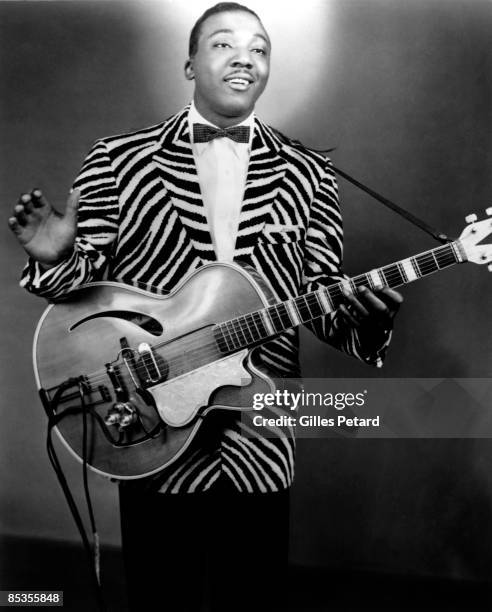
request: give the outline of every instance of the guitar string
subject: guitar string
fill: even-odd
[[[344,284],[350,281],[342,281],[316,291],[304,296],[297,296],[287,300],[277,303],[269,308],[276,308],[291,302],[306,300],[310,299],[314,303],[318,302],[315,294],[325,291],[336,290],[341,286],[343,288]],[[230,324],[234,326],[234,330],[238,328],[242,334],[244,329],[249,331],[250,327],[248,323],[244,325],[240,320],[264,311],[269,307],[260,309],[251,313],[247,313],[238,317],[222,322],[216,325],[225,325]],[[401,272],[397,262],[379,269],[381,272],[387,270],[393,275],[391,280],[398,280],[402,279]],[[430,254],[429,262],[437,263],[432,255],[436,250],[449,250],[449,245],[442,246],[421,255]],[[369,280],[368,274],[362,274],[351,279],[351,281],[364,280]],[[152,348],[157,349],[168,343],[165,341],[160,343],[156,343]],[[393,283],[391,281],[383,284],[390,286]],[[453,263],[457,263],[453,253]],[[400,284],[406,284],[407,281],[403,280]],[[443,267],[438,265],[437,271]],[[427,271],[421,274],[425,276]],[[418,265],[422,268],[422,264],[423,262]],[[388,274],[384,275],[388,278]],[[370,282],[366,283],[370,285]]]
[[[211,361],[216,361],[223,356],[217,353],[215,342],[209,342],[195,350],[195,354],[193,359],[185,359],[181,357],[170,358],[166,355],[163,357],[157,354],[157,358],[143,356],[134,363],[132,372],[139,380],[143,379],[156,384],[169,372],[171,366],[173,370],[173,378],[186,373],[201,366],[207,365]],[[87,382],[94,385],[98,382],[107,381],[110,377],[106,371],[101,370],[86,378]],[[227,346],[228,353],[232,354],[250,346],[251,343],[242,341],[236,332],[239,343],[237,343],[231,348]],[[130,379],[130,374],[126,375],[126,370],[119,367],[117,373],[118,378]],[[293,324],[291,325],[285,325],[284,329],[297,326]],[[279,331],[269,337],[273,337],[279,333]],[[265,342],[268,337],[264,338]]]
[[[449,245],[445,245],[409,259],[407,260],[414,260],[419,259],[418,265],[421,272],[421,276],[425,276],[430,271],[437,271],[453,263],[457,263],[454,253],[449,249]],[[255,342],[249,342],[246,334],[244,330],[247,330],[250,336],[254,339],[250,325],[246,320],[244,325],[241,320],[247,319],[248,315],[252,320],[254,315],[266,310],[266,308],[259,311],[255,311],[225,322],[219,325],[225,325],[230,324],[239,341],[239,347],[235,346],[237,344],[232,335],[231,331],[227,330],[232,340],[233,351],[245,348]],[[277,308],[285,304],[286,302],[304,299],[312,316],[311,309],[308,307],[315,305],[319,309],[320,305],[315,293],[327,292],[332,300],[341,297],[344,283],[338,283],[327,287],[323,288],[305,296],[299,296],[272,306],[269,308]],[[190,366],[190,361],[182,356],[183,349],[197,346],[196,338],[181,341],[179,349],[174,351],[174,356],[172,349],[165,357],[165,361],[179,370],[179,365],[185,365]],[[400,286],[393,284],[396,281],[401,284],[405,284],[409,281],[402,281],[402,274],[397,262],[381,268],[378,271],[386,271],[385,277],[387,281],[386,286]],[[225,348],[227,352],[231,352],[228,340],[222,341],[219,336],[219,343],[216,339],[204,345],[202,343],[199,348],[195,348],[195,355],[199,352],[199,359],[195,359],[195,365],[198,365],[207,355],[207,351],[211,348],[216,349],[217,345],[220,347]],[[152,356],[141,356],[136,369],[149,366],[153,369],[156,367]],[[95,382],[98,376],[105,381],[108,373],[104,370],[100,370],[87,375],[88,382]],[[440,255],[445,249],[453,257],[453,261],[448,263],[444,262],[439,263],[435,257]],[[362,274],[350,279],[353,283],[370,279],[367,274]],[[154,345],[151,349],[152,351],[163,346],[168,342],[162,342]],[[273,334],[268,334],[267,338],[281,333],[277,331]],[[212,350],[209,356],[216,356],[216,350]],[[246,342],[245,344],[241,339],[239,334],[242,334]],[[321,313],[310,319],[329,313]],[[295,323],[289,327],[297,327]],[[181,356],[181,364],[179,357],[175,356]],[[427,261],[423,260],[427,257]],[[287,329],[289,326],[283,328]]]
[[[250,324],[243,325],[241,321],[239,321],[239,325],[236,323],[232,323],[236,320],[231,320],[229,324],[233,325],[233,330],[239,341],[239,346],[235,346],[236,342],[233,339],[233,349],[238,350],[253,343],[249,341],[243,330],[248,330],[250,336],[254,339],[254,337],[250,330],[251,330]],[[332,294],[332,298],[341,297],[341,292],[344,285],[336,284],[313,293],[305,297],[306,302],[310,301],[312,305],[316,304],[317,308],[319,308],[319,303],[314,293],[318,293],[321,291],[328,291]],[[402,276],[400,272],[397,268],[397,264],[390,264],[387,268],[393,267],[394,269],[391,279],[389,274],[384,275],[389,279],[388,286],[397,286],[391,284],[396,280],[401,283]],[[143,362],[144,366],[148,365],[154,367],[153,360],[151,356],[147,358],[143,355],[140,361]],[[221,344],[214,339],[214,342],[211,342],[205,345],[200,345],[200,349],[205,350],[212,346],[214,347]],[[173,356],[172,351],[166,355],[166,361],[168,362],[179,361]],[[236,319],[245,319],[249,316],[252,318],[258,311],[253,312],[255,313],[248,313]],[[366,279],[366,275],[360,275],[351,279],[353,281],[362,280]],[[102,370],[88,376],[93,377],[100,372],[105,379],[107,372]],[[182,344],[187,341],[181,340],[181,346],[175,354],[180,355],[183,350]],[[196,339],[189,339],[187,343],[190,346],[196,345]],[[230,352],[229,344],[227,340],[226,343],[222,342],[223,348]],[[166,343],[161,343],[154,345],[153,349],[163,346]],[[431,267],[431,271],[438,271],[435,268],[435,263],[434,261]],[[238,334],[241,333],[246,341],[247,342],[243,342]],[[286,303],[282,302],[272,307],[275,308]],[[421,276],[424,276],[429,268],[427,267]],[[447,264],[440,264],[443,265],[449,265],[456,262],[455,258],[454,261]],[[293,299],[301,299],[305,296],[299,296]],[[320,316],[327,313],[321,313],[312,318]],[[285,326],[285,328],[297,326],[293,324],[289,326]],[[233,338],[232,333],[228,330],[232,340]],[[421,263],[421,267],[425,267],[425,264]],[[280,332],[276,331],[276,333],[271,335],[275,335]],[[186,360],[189,366],[189,360]],[[203,358],[204,354],[199,357]],[[229,322],[224,322],[223,325]]]
[[[246,323],[244,326],[240,320],[239,325],[231,320],[231,325],[233,325],[233,331],[236,335],[239,342],[239,346],[235,346],[236,342],[237,341],[233,340],[233,349],[238,350],[255,342],[255,338],[251,332],[250,324]],[[341,297],[343,285],[337,284],[313,293],[330,290],[332,300]],[[214,347],[221,344],[223,349],[224,348],[230,353],[229,343],[228,341],[220,343],[220,337],[218,342],[215,340],[204,345],[202,343],[199,350],[206,351],[212,346]],[[389,279],[388,286],[397,286],[392,284],[396,280],[401,283],[402,277],[400,271],[395,268],[391,276],[387,273],[385,278]],[[323,312],[318,315],[312,317],[312,312],[309,306],[309,302],[319,308],[319,302],[314,294],[311,294],[305,297],[305,301],[308,302],[308,307],[311,313],[311,319],[328,313]],[[141,356],[139,366],[142,361],[144,366],[148,366],[155,367],[152,357]],[[173,356],[173,351],[172,351],[166,355],[166,361],[175,364],[180,361]],[[253,312],[255,313],[248,313],[237,319],[245,319],[249,316],[252,318],[258,311]],[[187,340],[188,346],[196,345],[196,338]],[[355,281],[364,280],[366,275],[361,275],[350,280]],[[181,346],[175,354],[180,355],[184,349],[183,349],[182,344],[187,341],[181,340]],[[244,330],[248,330],[249,335],[253,338],[253,342],[249,341]],[[436,271],[435,261],[431,267],[431,271]],[[451,263],[456,263],[455,259],[454,261],[445,264],[441,261],[441,265],[451,265]],[[154,345],[154,349],[165,344],[161,343]],[[427,266],[422,275],[426,274],[429,268]],[[106,377],[106,372],[101,370],[100,373]],[[232,340],[233,338],[232,333],[228,330],[227,330]],[[286,303],[282,302],[272,308],[274,308]],[[285,328],[297,326],[293,324],[289,326],[285,326]],[[239,334],[243,335],[245,342],[241,339]],[[301,299],[305,296],[298,296],[298,298],[292,298],[295,299]],[[94,376],[100,372],[94,372],[92,376]],[[187,365],[190,365],[189,360],[186,360]],[[203,359],[204,355],[200,355],[200,358]],[[276,335],[278,331],[274,334],[268,334],[271,335]],[[393,263],[391,267],[396,266]],[[424,268],[425,264],[420,266]]]

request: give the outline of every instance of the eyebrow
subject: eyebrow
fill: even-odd
[[[233,34],[233,30],[225,28],[224,28],[213,31],[207,38],[209,39],[218,34],[225,33],[229,34]],[[260,38],[266,42],[269,46],[270,44],[270,40],[263,34],[258,32],[254,34],[254,37],[256,37]]]

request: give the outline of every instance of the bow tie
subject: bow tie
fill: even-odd
[[[235,126],[228,128],[220,129],[207,124],[195,123],[193,125],[193,139],[195,143],[206,143],[216,138],[225,137],[229,138],[234,141],[240,143],[248,143],[250,136],[250,126]]]

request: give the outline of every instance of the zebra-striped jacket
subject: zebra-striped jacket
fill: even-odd
[[[20,283],[33,293],[53,299],[85,283],[106,278],[156,292],[169,292],[189,273],[203,264],[216,259],[200,192],[200,187],[191,147],[187,118],[189,106],[159,125],[131,133],[98,140],[88,155],[73,186],[81,191],[76,247],[71,258],[44,272],[35,261],[28,261]],[[233,259],[250,264],[269,283],[277,299],[282,300],[342,279],[342,225],[334,173],[327,159],[265,125],[256,116],[252,148]],[[294,466],[294,438],[270,432],[268,438],[254,435],[243,422],[229,419],[212,441],[194,445],[182,459],[160,474],[156,481],[162,492],[191,492],[207,490],[220,476],[228,478],[240,492],[271,492],[288,487],[292,483]],[[386,345],[374,353],[365,353],[355,334],[336,313],[316,320],[310,326],[318,337],[370,364],[380,365]],[[299,377],[298,330],[288,330],[259,349],[261,360],[281,376]]]

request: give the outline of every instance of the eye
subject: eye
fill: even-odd
[[[231,46],[228,43],[224,42],[215,42],[213,46],[217,48],[227,48]]]
[[[266,56],[267,54],[267,53],[266,49],[260,48],[255,48],[251,50],[253,51],[251,52],[261,55]]]

